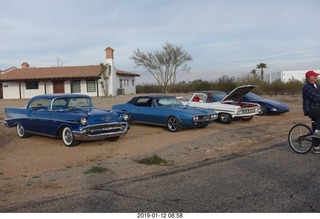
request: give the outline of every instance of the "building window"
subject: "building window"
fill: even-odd
[[[71,86],[71,93],[80,93],[81,92],[80,81],[72,81]]]
[[[96,92],[96,85],[95,80],[87,80],[87,92]]]
[[[26,84],[26,89],[28,90],[35,89],[39,89],[39,87],[38,82],[28,82],[24,83]]]
[[[132,80],[132,86],[135,86],[135,83],[134,82],[136,81]]]
[[[121,88],[123,88],[122,79],[119,79],[120,87]]]

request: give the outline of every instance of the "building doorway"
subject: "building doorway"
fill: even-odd
[[[56,93],[65,93],[64,86],[64,81],[54,81],[53,84],[53,92]]]

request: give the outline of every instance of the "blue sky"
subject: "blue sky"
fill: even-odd
[[[180,73],[176,76],[178,81],[192,81],[197,79],[214,80],[224,75],[239,77],[247,74],[254,69],[258,63],[267,63],[266,74],[282,70],[299,70],[320,69],[320,0],[196,0],[69,0],[0,0],[0,52],[0,70],[4,70],[13,66],[20,67],[22,62],[26,61],[33,67],[49,67],[57,65],[58,58],[64,66],[85,65],[94,65],[105,61],[105,48],[112,47],[115,51],[115,68],[142,74],[136,81],[150,83],[155,82],[152,77],[141,69],[136,67],[130,57],[137,48],[143,51],[153,51],[161,48],[167,42],[180,46],[192,56],[193,60],[189,64],[192,70],[188,73]]]

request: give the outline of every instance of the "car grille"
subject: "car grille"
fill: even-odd
[[[206,122],[214,120],[214,117],[210,115],[196,115],[198,116],[193,116],[193,121],[196,122]]]
[[[128,127],[128,124],[126,123],[111,123],[113,124],[108,124],[93,126],[87,128],[86,131],[87,134],[92,135],[107,133],[116,133],[125,131]]]

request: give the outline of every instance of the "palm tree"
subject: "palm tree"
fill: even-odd
[[[258,78],[257,75],[257,71],[258,70],[254,69],[250,72],[252,75],[254,80],[256,80]]]
[[[257,69],[261,69],[260,74],[261,72],[261,81],[265,80],[264,79],[264,69],[268,68],[267,67],[267,63],[260,63],[258,64],[257,65]]]

